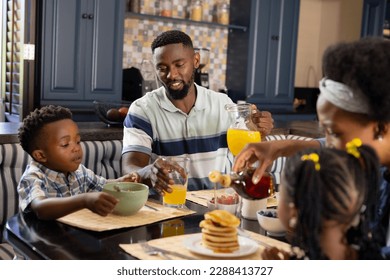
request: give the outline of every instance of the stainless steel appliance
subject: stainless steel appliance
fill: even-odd
[[[198,52],[200,56],[200,64],[198,69],[196,69],[195,76],[195,82],[199,85],[204,87],[209,88],[209,75],[205,69],[204,70],[205,66],[209,63],[209,60],[210,50],[206,48],[195,48],[195,52]]]

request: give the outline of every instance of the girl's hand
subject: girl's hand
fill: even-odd
[[[289,253],[279,249],[275,247],[270,247],[272,248],[266,248],[262,251],[261,255],[262,259],[267,260],[286,260],[290,259],[290,255]]]

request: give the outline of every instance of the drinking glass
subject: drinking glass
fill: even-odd
[[[162,223],[162,227],[161,231],[162,233],[162,237],[168,237],[172,236],[183,235],[184,233],[184,221],[179,219],[177,219],[168,221]]]
[[[169,172],[168,176],[174,183],[168,186],[172,189],[172,193],[165,192],[163,199],[163,203],[165,206],[179,208],[184,208],[186,197],[188,181],[188,165],[190,160],[189,157],[183,156],[173,156],[171,157],[162,157],[163,161],[164,161],[166,166],[169,166],[168,170]]]

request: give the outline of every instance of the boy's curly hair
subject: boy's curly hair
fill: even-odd
[[[23,125],[19,128],[18,135],[19,140],[22,147],[27,153],[31,155],[32,151],[38,148],[38,142],[42,140],[41,137],[41,132],[44,125],[57,121],[65,119],[72,119],[72,114],[70,110],[66,108],[60,106],[52,105],[48,105],[40,109],[36,109],[23,119]]]

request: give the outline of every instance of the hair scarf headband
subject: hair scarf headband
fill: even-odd
[[[354,92],[346,85],[332,80],[330,79],[324,78],[319,82],[319,86],[321,94],[319,95],[318,99],[325,99],[337,107],[349,112],[358,113],[368,114],[370,111],[368,104],[367,99],[362,93],[358,92]]]

